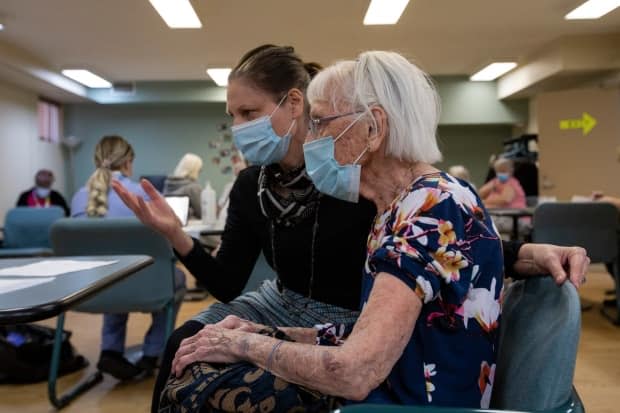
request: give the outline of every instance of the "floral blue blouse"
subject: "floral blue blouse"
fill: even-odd
[[[386,212],[376,218],[368,243],[368,253],[362,289],[362,304],[368,300],[376,274],[384,272],[397,277],[421,298],[423,305],[412,336],[403,353],[384,383],[370,394],[365,402],[488,408],[494,376],[503,281],[503,262],[500,239],[476,192],[467,184],[443,172],[422,176],[416,181],[393,202]]]

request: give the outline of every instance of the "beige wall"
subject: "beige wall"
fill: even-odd
[[[0,223],[4,222],[6,211],[15,205],[19,193],[33,185],[34,175],[39,168],[46,168],[52,170],[56,178],[55,189],[63,193],[65,188],[65,172],[63,152],[59,145],[40,141],[38,137],[37,122],[37,94],[0,82]]]
[[[536,116],[539,130],[540,170],[539,174],[541,195],[557,196],[561,200],[568,200],[573,195],[588,195],[594,190],[601,190],[609,194],[620,196],[620,90],[592,88],[549,93],[538,95],[536,102]],[[560,121],[568,119],[582,119],[584,111],[596,119],[597,123],[586,136],[581,129],[561,130]]]

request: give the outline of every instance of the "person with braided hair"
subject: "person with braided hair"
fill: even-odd
[[[132,147],[122,136],[105,136],[96,145],[94,159],[96,169],[87,182],[73,197],[71,207],[72,217],[94,218],[133,217],[134,213],[127,207],[112,188],[112,181],[116,181],[130,192],[148,198],[139,184],[131,180],[135,155]],[[123,356],[124,351],[128,314],[104,314],[102,333],[101,354],[96,368],[120,380],[129,380],[144,371],[150,372],[156,368],[157,362],[164,349],[166,316],[164,311],[152,313],[152,323],[145,336],[143,347],[143,357],[134,365]],[[176,288],[183,288],[185,281],[183,273],[177,270],[175,281]]]

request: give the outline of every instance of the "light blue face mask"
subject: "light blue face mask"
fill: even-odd
[[[355,119],[349,126],[334,139],[332,136],[327,136],[305,144],[303,147],[306,171],[319,191],[336,198],[350,202],[357,203],[359,199],[359,192],[361,173],[361,166],[356,164],[366,152],[368,148],[363,151],[352,164],[340,165],[335,158],[335,142],[341,138],[363,115],[363,114]]]
[[[505,183],[509,180],[510,176],[508,173],[498,173],[496,174],[498,179],[501,183]]]
[[[291,136],[290,132],[295,124],[294,120],[285,135],[281,137],[277,135],[272,126],[271,119],[273,115],[285,100],[287,96],[285,95],[280,101],[272,113],[242,124],[234,126],[231,129],[236,147],[241,151],[246,160],[255,165],[268,165],[278,162],[283,159],[287,152],[290,144]]]
[[[36,186],[35,191],[36,193],[39,198],[42,199],[46,198],[50,195],[51,191],[49,188],[37,187]]]

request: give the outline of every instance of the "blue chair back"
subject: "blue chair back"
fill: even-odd
[[[142,178],[140,179],[145,179],[149,181],[160,193],[163,193],[165,182],[167,175],[145,175],[140,177]]]
[[[74,308],[77,311],[97,313],[121,313],[138,311],[151,312],[160,310],[174,300],[175,293],[174,288],[175,258],[172,250],[166,239],[134,218],[91,218],[77,219],[63,218],[54,223],[51,229],[51,240],[54,253],[61,256],[80,255],[92,256],[122,254],[144,254],[153,257],[155,262],[151,265],[98,294],[94,297]]]
[[[492,399],[490,408],[523,411],[541,411],[560,408],[571,404],[573,400],[573,380],[581,323],[581,313],[579,296],[574,286],[568,282],[558,287],[551,277],[537,277],[513,282],[505,291],[502,313],[499,348]],[[573,406],[571,411],[580,411]]]
[[[4,226],[4,237],[3,248],[11,249],[24,248],[50,248],[49,234],[51,225],[57,220],[65,216],[64,210],[56,205],[48,208],[17,207],[9,210],[6,216]]]

